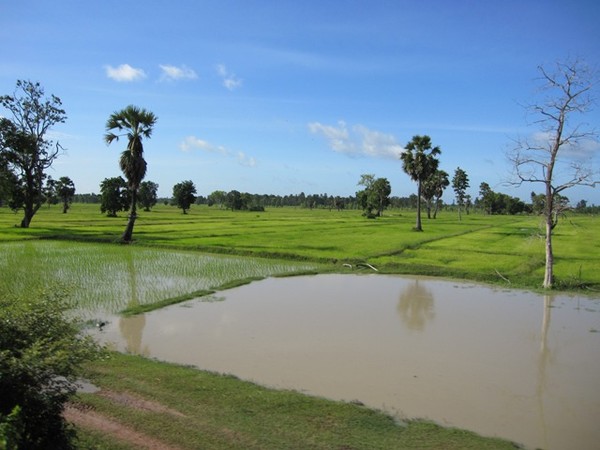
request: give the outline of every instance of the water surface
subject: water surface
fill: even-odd
[[[112,319],[99,336],[106,342],[114,342],[118,349],[237,376],[273,387],[294,389],[311,394],[349,401],[356,400],[401,418],[427,418],[444,425],[469,429],[484,435],[504,437],[532,448],[556,449],[575,448],[583,450],[598,448],[600,433],[600,300],[581,297],[544,296],[522,291],[496,289],[475,284],[423,278],[373,275],[321,275],[317,276],[268,279],[220,293],[218,297],[199,299],[140,316]]]

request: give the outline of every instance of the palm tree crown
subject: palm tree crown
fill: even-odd
[[[406,151],[401,154],[401,158],[403,163],[403,170],[410,176],[413,181],[420,182],[424,181],[437,170],[439,161],[434,157],[438,155],[442,152],[438,146],[432,148],[430,137],[426,135],[422,136],[416,135],[405,147]]]
[[[120,159],[120,167],[127,179],[130,189],[137,190],[146,173],[146,162],[143,157],[143,151],[142,138],[149,138],[152,133],[154,124],[156,123],[157,118],[153,113],[141,108],[131,105],[120,111],[114,112],[107,121],[106,128],[105,141],[109,144],[123,136],[127,136],[128,140],[128,144],[127,149],[122,152]],[[126,131],[121,134],[117,134],[111,130]]]

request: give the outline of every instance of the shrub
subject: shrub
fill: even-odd
[[[74,449],[73,441],[74,433],[62,416],[64,404],[75,391],[81,363],[98,355],[98,347],[90,338],[81,336],[76,320],[65,315],[67,307],[65,294],[59,291],[43,292],[36,296],[27,298],[0,293],[0,448],[55,449]]]

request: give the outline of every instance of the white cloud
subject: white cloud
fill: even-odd
[[[324,125],[318,122],[309,123],[308,127],[311,133],[320,135],[326,139],[330,148],[337,152],[352,155],[358,155],[374,157],[398,159],[404,148],[398,143],[393,135],[387,134],[369,129],[363,125],[358,124],[349,129],[344,121],[339,121],[337,126],[328,125]]]
[[[199,78],[194,70],[184,65],[180,67],[169,65],[159,65],[162,72],[161,80],[175,81],[173,80],[191,80]]]
[[[254,167],[257,163],[255,158],[251,157],[240,151],[234,152],[220,145],[215,145],[194,136],[188,136],[181,142],[180,147],[181,151],[188,152],[194,150],[201,150],[210,153],[217,153],[232,159],[235,159],[240,165],[248,167]]]
[[[135,68],[127,64],[123,64],[115,68],[109,65],[105,65],[106,75],[110,78],[119,82],[126,82],[137,81],[146,78],[145,72],[141,69]]]
[[[237,157],[238,163],[243,166],[252,167],[256,166],[256,161],[254,157],[249,157],[242,152],[238,152]]]
[[[242,86],[242,79],[238,78],[234,73],[229,71],[224,64],[218,64],[216,67],[217,74],[221,77],[223,86],[227,88],[228,90],[232,91]]]

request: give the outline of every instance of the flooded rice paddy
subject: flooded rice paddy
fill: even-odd
[[[286,278],[272,278],[142,315],[127,318],[113,317],[98,335],[103,342],[113,342],[118,349],[218,372],[228,373],[272,387],[285,388],[334,399],[360,402],[402,418],[426,418],[441,424],[469,429],[484,435],[504,437],[531,448],[557,449],[576,448],[581,450],[597,448],[600,436],[600,300],[581,297],[542,295],[521,291],[496,289],[475,284],[423,278],[373,275],[321,275]]]

